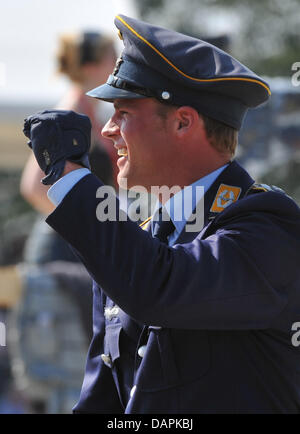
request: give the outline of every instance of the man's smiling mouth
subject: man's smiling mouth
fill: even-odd
[[[128,156],[127,149],[125,146],[124,148],[117,149],[119,150],[117,152],[118,156],[124,157],[127,157]]]

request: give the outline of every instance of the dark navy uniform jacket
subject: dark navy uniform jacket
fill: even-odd
[[[297,413],[300,409],[300,347],[292,344],[293,324],[300,321],[300,210],[290,198],[282,193],[256,188],[254,182],[243,168],[233,161],[220,175],[205,195],[205,224],[200,233],[183,232],[175,245],[171,247],[153,238],[148,230],[143,230],[131,221],[119,222],[99,222],[96,217],[96,208],[101,199],[96,199],[96,190],[103,184],[92,174],[80,180],[46,221],[72,245],[94,279],[94,303],[93,310],[94,334],[89,351],[82,392],[74,411],[84,413]],[[222,185],[237,188],[239,198],[220,212],[214,212],[216,196]]]

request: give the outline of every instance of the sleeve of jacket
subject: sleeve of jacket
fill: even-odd
[[[46,221],[71,244],[94,279],[111,299],[127,313],[142,323],[172,328],[193,329],[267,329],[288,303],[289,283],[298,276],[297,251],[299,247],[299,211],[293,201],[278,193],[266,193],[241,200],[224,211],[214,226],[214,231],[205,239],[196,238],[193,242],[169,247],[153,238],[131,221],[97,221],[96,209],[101,199],[96,199],[96,191],[102,184],[95,176],[90,175],[80,180]]]

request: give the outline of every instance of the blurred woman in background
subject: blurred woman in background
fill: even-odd
[[[117,164],[117,153],[109,140],[104,139],[101,135],[101,130],[106,121],[104,113],[100,113],[98,100],[84,95],[87,91],[105,82],[115,65],[116,57],[113,40],[109,37],[98,32],[85,32],[81,33],[67,33],[60,35],[56,59],[58,72],[64,75],[69,79],[70,85],[66,93],[57,105],[57,109],[71,110],[88,115],[92,124],[92,132],[90,158],[92,172],[101,178],[104,184],[116,186]],[[44,175],[38,166],[32,154],[28,160],[23,171],[20,186],[21,194],[38,212],[42,214],[33,228],[32,232],[25,245],[24,257],[25,262],[39,264],[55,260],[67,260],[72,262],[77,260],[67,244],[44,222],[44,216],[50,214],[54,209],[53,204],[48,200],[47,193],[49,187],[42,184],[41,179]]]
[[[20,192],[38,213],[38,218],[25,244],[22,267],[13,266],[1,271],[0,276],[5,280],[2,287],[8,290],[0,292],[0,305],[10,308],[19,307],[16,311],[14,326],[17,331],[16,336],[21,336],[21,340],[11,345],[14,349],[12,357],[15,364],[24,366],[20,372],[14,372],[16,384],[24,383],[25,372],[27,388],[23,391],[29,399],[33,412],[55,413],[70,412],[79,395],[84,371],[85,357],[92,333],[92,303],[91,278],[83,266],[65,241],[45,223],[45,216],[51,213],[54,207],[47,197],[48,186],[42,184],[41,179],[44,175],[39,168],[32,154],[26,164],[21,177]],[[116,56],[113,42],[111,38],[96,32],[86,32],[78,34],[64,34],[60,36],[57,57],[58,72],[66,76],[71,84],[56,108],[75,111],[86,114],[90,118],[92,125],[90,160],[92,172],[106,184],[115,186],[117,153],[111,144],[101,137],[101,130],[106,120],[103,112],[101,122],[98,101],[85,95],[87,91],[105,82],[115,65]]]
[[[57,105],[57,109],[71,110],[88,115],[92,124],[92,143],[90,157],[92,171],[96,171],[105,184],[115,184],[116,176],[116,166],[117,154],[110,142],[101,136],[101,130],[106,120],[104,114],[99,112],[99,101],[84,95],[87,91],[105,82],[115,65],[116,57],[113,41],[110,37],[97,32],[85,32],[81,33],[65,33],[60,36],[56,60],[58,72],[66,76],[69,80],[70,84],[69,88]],[[23,171],[20,189],[23,196],[36,210],[47,215],[53,211],[54,207],[48,199],[46,194],[49,186],[44,186],[40,181],[44,175],[39,168],[32,154]]]

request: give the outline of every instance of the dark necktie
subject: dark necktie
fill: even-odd
[[[165,209],[166,208],[160,208],[158,217],[154,222],[153,220],[152,233],[153,237],[158,239],[163,242],[167,244],[168,242],[168,237],[175,229],[175,227],[170,217]]]

